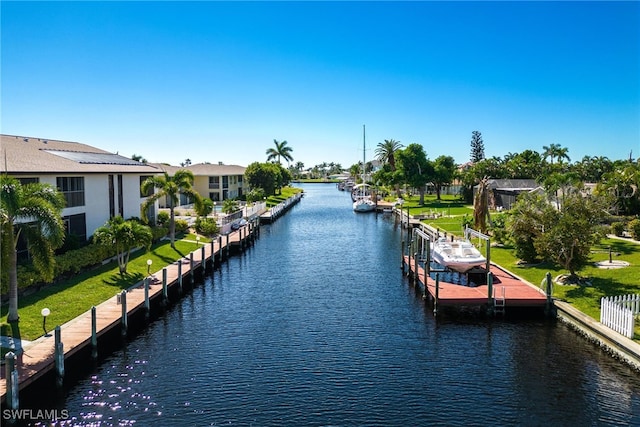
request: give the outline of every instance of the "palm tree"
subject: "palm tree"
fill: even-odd
[[[175,207],[179,205],[179,198],[180,194],[184,194],[194,199],[196,205],[196,209],[200,209],[202,201],[201,197],[193,188],[194,176],[191,171],[184,169],[179,169],[172,177],[166,172],[162,175],[149,177],[142,183],[141,188],[142,194],[147,194],[154,188],[160,190],[147,198],[141,207],[143,216],[146,218],[146,210],[157,200],[163,197],[167,198],[169,205],[170,214],[169,231],[171,242],[171,247],[175,249]]]
[[[570,161],[568,154],[568,148],[564,148],[559,144],[553,144],[553,143],[548,146],[543,146],[544,151],[543,154],[543,158],[550,157],[550,163],[553,165],[554,158],[558,160],[561,164],[563,159]]]
[[[223,203],[222,210],[223,213],[229,214],[233,213],[239,210],[239,205],[237,201],[233,199],[225,199]]]
[[[286,140],[280,142],[274,139],[275,148],[270,148],[266,150],[267,157],[267,161],[271,161],[277,158],[277,163],[281,165],[281,158],[283,158],[288,162],[293,160],[292,153],[293,149],[286,144],[288,144]]]
[[[65,235],[65,230],[61,215],[65,202],[64,196],[49,184],[33,183],[22,185],[17,179],[4,175],[0,175],[0,226],[3,252],[2,267],[9,270],[9,308],[7,321],[11,323],[17,323],[19,319],[18,310],[18,302],[17,261],[16,244],[21,234],[26,237],[29,252],[33,260],[33,264],[45,279],[52,279],[54,274],[54,249],[62,245]]]
[[[126,221],[119,215],[109,219],[105,225],[95,230],[93,238],[95,243],[112,247],[116,250],[120,276],[123,276],[126,272],[130,256],[131,250],[138,246],[143,245],[148,249],[152,242],[153,237],[150,227],[144,225],[135,220],[130,220]]]
[[[384,140],[384,142],[378,143],[376,150],[375,149],[376,158],[383,163],[387,163],[391,169],[391,173],[396,171],[395,155],[397,151],[401,149],[403,146],[400,142],[393,139],[388,140]],[[399,198],[400,192],[400,187],[399,183],[395,183],[395,187],[396,194]]]
[[[404,146],[400,142],[393,139],[388,140],[384,140],[384,142],[378,143],[375,153],[377,160],[378,160],[384,163],[388,163],[393,171],[397,170],[396,169],[395,160],[395,153]]]

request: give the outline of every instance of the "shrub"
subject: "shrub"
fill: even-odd
[[[154,242],[157,242],[168,234],[168,228],[164,226],[155,226],[157,227],[152,227],[152,238]]]
[[[633,239],[636,240],[640,240],[640,219],[634,219],[628,223],[628,228],[630,232]]]
[[[23,289],[33,285],[51,283],[63,278],[76,274],[81,271],[99,264],[104,260],[109,258],[115,255],[115,250],[111,247],[92,244],[75,250],[72,250],[60,255],[55,256],[54,279],[51,281],[46,281],[38,271],[34,268],[32,264],[19,265],[17,268],[18,284],[18,289]],[[3,280],[1,286],[1,292],[3,295],[8,293],[8,277],[7,280]]]
[[[189,225],[187,221],[182,219],[179,219],[175,220],[175,232],[178,233],[184,233],[188,231],[189,227]]]
[[[164,211],[160,211],[157,216],[156,222],[158,226],[165,226],[169,223],[170,219],[170,216],[168,212]]]
[[[506,218],[504,214],[500,215],[497,215],[492,218],[492,224],[490,228],[490,232],[495,241],[499,243],[504,244],[507,238],[506,225]]]
[[[210,237],[215,235],[220,231],[216,222],[213,218],[198,218],[195,222],[195,229],[197,233]]]
[[[624,230],[625,226],[624,223],[620,222],[613,222],[611,225],[611,233],[619,237],[623,235]]]

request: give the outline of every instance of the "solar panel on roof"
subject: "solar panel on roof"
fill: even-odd
[[[50,150],[43,150],[49,153],[55,155],[83,164],[101,164],[124,165],[138,166],[143,165],[139,162],[116,154],[105,153],[77,152]]]

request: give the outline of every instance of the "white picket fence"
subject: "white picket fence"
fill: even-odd
[[[620,295],[622,296],[605,297],[601,298],[601,311],[600,322],[604,325],[629,338],[633,338],[634,334],[635,317],[640,311],[640,295]]]

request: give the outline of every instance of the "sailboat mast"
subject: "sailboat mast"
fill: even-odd
[[[363,159],[362,178],[363,184],[365,184],[366,166],[366,137],[365,126],[363,123]]]

